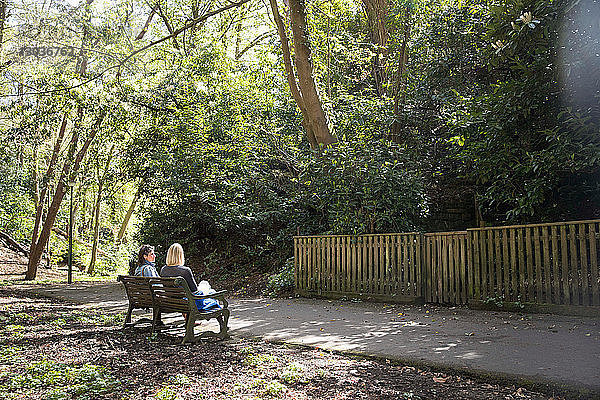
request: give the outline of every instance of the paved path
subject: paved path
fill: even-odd
[[[458,308],[406,305],[390,305],[379,303],[358,303],[310,299],[257,299],[232,299],[231,304],[230,334],[234,335],[258,337],[269,340],[314,346],[319,348],[379,356],[415,364],[425,364],[505,377],[516,377],[534,381],[589,389],[593,391],[592,397],[600,398],[600,319],[542,314],[521,315],[513,313],[480,311]],[[71,300],[86,306],[92,306],[114,311],[125,311],[127,303],[123,288],[117,283],[78,283],[70,288],[65,285],[58,285],[30,288],[37,293]]]

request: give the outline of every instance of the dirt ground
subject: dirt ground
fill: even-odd
[[[204,342],[192,345],[180,345],[178,339],[172,336],[151,334],[149,327],[141,327],[123,332],[120,328],[124,314],[107,315],[54,299],[36,298],[14,289],[9,281],[22,278],[27,260],[0,246],[0,272],[5,283],[0,289],[0,399],[201,399],[453,399],[551,399],[548,395],[534,393],[519,387],[492,384],[457,375],[450,375],[382,361],[366,359],[313,349],[238,338],[222,342]],[[64,276],[64,272],[40,268],[40,279],[49,279]]]
[[[108,316],[55,300],[26,297],[20,292],[4,287],[0,292],[0,398],[11,399],[55,398],[158,399],[251,399],[272,398],[307,399],[545,399],[549,397],[511,386],[499,386],[464,378],[389,363],[350,357],[324,351],[243,339],[183,345],[173,336],[159,335],[153,336],[148,328],[139,327],[125,332],[119,330],[123,315]]]

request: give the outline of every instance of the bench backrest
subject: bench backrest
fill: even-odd
[[[127,276],[119,275],[117,280],[124,284],[125,288],[130,304],[134,308],[149,308],[153,306],[153,299],[149,283],[149,278],[137,276]]]
[[[186,281],[180,277],[174,278],[148,278],[155,303],[155,306],[158,306],[162,312],[188,312],[191,310],[196,310],[195,301],[191,298],[192,294]]]

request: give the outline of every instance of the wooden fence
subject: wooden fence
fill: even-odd
[[[461,232],[435,233],[428,233],[424,235],[424,256],[422,266],[425,279],[425,301],[439,303],[467,304],[467,296],[466,262],[467,256],[467,231]]]
[[[399,301],[423,298],[429,302],[457,304],[492,301],[584,306],[600,306],[599,280],[600,250],[600,220],[469,229],[465,232],[429,233],[410,233],[367,235],[298,236],[294,238],[296,288],[300,293],[341,296],[353,296],[364,295]]]
[[[396,234],[363,235],[357,236],[343,235],[295,237],[295,265],[296,287],[299,292],[336,295],[359,295],[366,294],[377,297],[383,297],[401,300],[413,299],[421,295],[421,236],[417,233]]]
[[[498,227],[468,230],[468,241],[470,243],[469,264],[470,299],[483,301],[490,298],[500,298],[505,301],[569,305],[600,305],[599,280],[599,221],[580,221],[575,222]]]

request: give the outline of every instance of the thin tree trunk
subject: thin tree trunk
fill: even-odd
[[[373,59],[373,77],[375,81],[376,90],[379,96],[384,96],[387,92],[387,88],[389,81],[389,77],[387,72],[387,68],[389,52],[389,39],[390,33],[388,29],[387,19],[389,10],[389,5],[388,0],[362,0],[364,5],[371,36],[371,40],[376,49]]]
[[[89,274],[93,274],[95,266],[97,250],[98,246],[99,235],[100,219],[100,214],[101,200],[103,187],[103,183],[101,181],[99,184],[94,210],[94,234],[92,244],[91,258],[87,273]]]
[[[177,34],[174,34],[174,30],[171,24],[159,3],[157,3],[159,15],[160,15],[170,35],[172,35],[173,46],[178,50],[179,50],[179,45],[177,41]]]
[[[327,93],[329,98],[331,99],[331,74],[330,70],[331,64],[331,46],[330,41],[331,29],[330,24],[331,26],[332,1],[329,4],[329,11],[327,17]]]
[[[308,30],[306,19],[305,5],[304,0],[289,0],[291,15],[291,28],[294,40],[295,59],[296,69],[298,76],[298,83],[307,112],[310,117],[309,123],[316,139],[319,145],[329,146],[336,141],[335,137],[330,132],[320,98],[318,94],[313,74],[313,69],[311,59],[311,52],[309,47]]]
[[[401,127],[399,122],[403,109],[406,93],[406,70],[408,59],[408,42],[410,38],[410,12],[406,7],[404,17],[404,34],[403,41],[398,62],[398,68],[394,93],[394,121],[392,125],[391,139],[397,142],[401,142],[404,140],[400,136],[400,131]]]
[[[148,17],[144,26],[138,35],[135,39],[135,40],[139,40],[143,39],[144,36],[147,31],[152,20],[154,15],[155,15],[157,7],[158,7],[158,3],[154,5],[154,6],[151,10],[151,12]]]
[[[238,22],[235,29],[236,34],[235,51],[235,58],[236,60],[240,58],[241,33],[243,24],[242,23],[245,16],[245,8],[244,6],[240,6],[238,10]]]
[[[137,202],[139,199],[141,191],[141,185],[136,192],[129,207],[127,212],[124,217],[121,227],[119,231],[117,239],[117,243],[120,244],[123,239],[129,223],[131,217],[135,209]]]
[[[38,166],[38,159],[37,155],[38,151],[37,152],[38,147],[36,143],[33,148],[33,171],[32,171],[34,187],[34,208],[37,210],[40,198],[39,193],[39,189]]]
[[[95,207],[94,218],[95,223],[94,228],[94,234],[90,264],[88,268],[88,274],[93,274],[97,255],[97,251],[99,238],[100,220],[100,211],[102,198],[102,194],[112,159],[113,158],[115,145],[113,144],[110,150],[108,155],[103,173],[100,176],[100,171],[98,167],[98,190]]]
[[[38,245],[38,235],[41,223],[45,200],[49,190],[50,181],[54,174],[54,170],[56,165],[64,137],[67,124],[68,113],[65,112],[61,126],[55,144],[51,158],[48,165],[48,169],[44,178],[44,183],[38,200],[31,243],[29,253],[31,254],[35,253],[35,249]],[[33,275],[35,278],[35,273]]]

